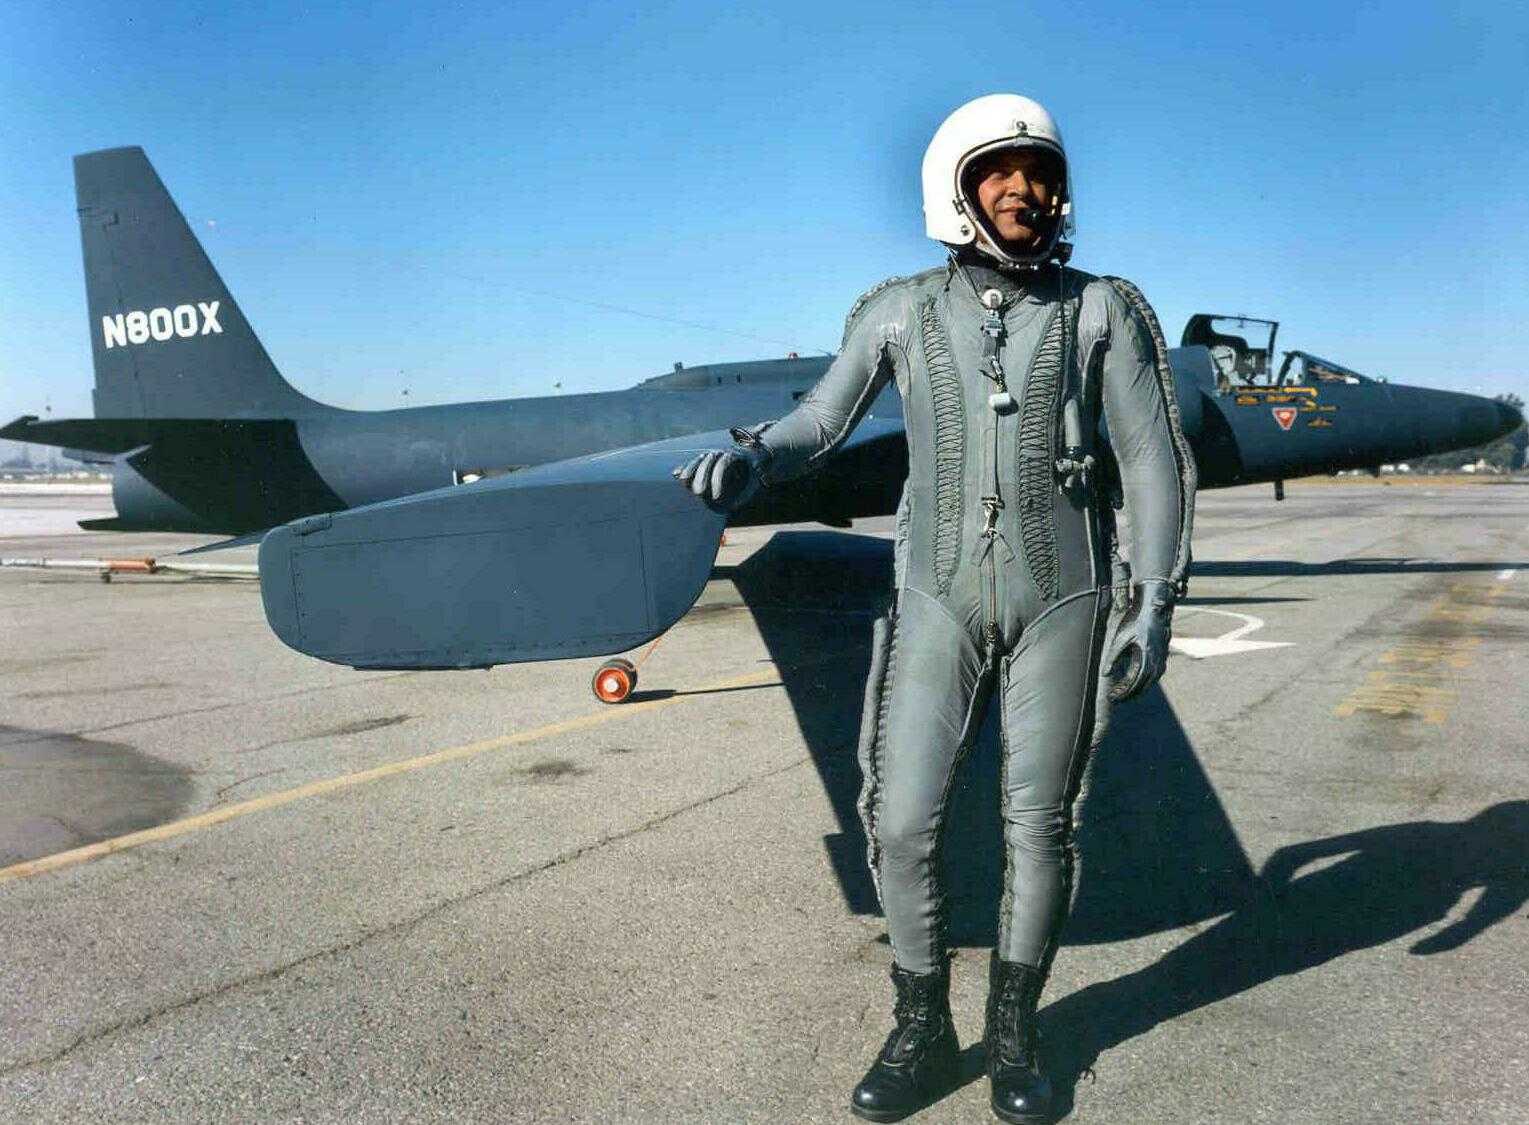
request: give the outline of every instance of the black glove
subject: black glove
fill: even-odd
[[[1163,579],[1149,579],[1134,587],[1132,603],[1113,632],[1107,645],[1106,658],[1109,697],[1112,702],[1121,702],[1139,695],[1159,679],[1165,670],[1171,632],[1172,615],[1175,595],[1170,583]]]
[[[728,511],[743,505],[763,484],[763,469],[769,458],[769,450],[749,431],[735,430],[734,435],[741,436],[739,444],[731,448],[704,451],[672,471],[675,478],[714,510]]]

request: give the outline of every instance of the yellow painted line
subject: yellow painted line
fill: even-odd
[[[1469,668],[1482,637],[1464,631],[1489,616],[1491,600],[1504,592],[1513,569],[1501,571],[1496,582],[1486,588],[1463,582],[1453,583],[1437,598],[1421,624],[1458,626],[1460,632],[1435,639],[1411,637],[1379,655],[1378,662],[1385,667],[1369,671],[1365,681],[1340,702],[1333,713],[1344,719],[1362,712],[1397,718],[1419,718],[1430,724],[1443,724],[1459,694],[1447,681],[1448,671]]]
[[[241,817],[318,796],[509,747],[596,727],[613,721],[682,702],[696,695],[748,686],[779,685],[778,670],[773,667],[705,685],[701,688],[655,699],[604,707],[599,711],[528,730],[487,739],[262,796],[147,829],[108,839],[86,846],[0,868],[0,884],[51,872],[146,844],[167,840]]]

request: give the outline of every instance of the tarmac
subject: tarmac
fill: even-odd
[[[888,519],[841,531],[812,527],[731,530],[703,599],[644,659],[634,700],[606,707],[589,690],[597,659],[453,672],[356,672],[299,656],[267,632],[255,581],[0,569],[0,1121],[543,1121],[850,1122],[846,1098],[891,1027],[886,931],[865,867],[855,750],[871,622],[890,582]],[[1222,490],[1199,495],[1191,598],[1176,617],[1176,654],[1160,687],[1117,711],[1084,807],[1080,893],[1041,1013],[1045,1048],[1073,1122],[1529,1122],[1529,767],[1524,656],[1529,627],[1529,486],[1361,482]],[[1000,869],[992,724],[956,786],[947,847],[955,957],[952,1001],[964,1054],[964,1084],[910,1121],[991,1121],[979,1042]],[[80,533],[74,520],[111,513],[108,495],[0,492],[0,557],[159,557],[205,538]]]

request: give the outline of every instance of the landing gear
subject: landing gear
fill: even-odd
[[[619,657],[614,657],[600,665],[591,682],[593,693],[602,703],[612,705],[624,702],[632,695],[638,681],[638,670],[652,655],[667,634],[666,632],[657,636],[635,662]],[[720,538],[720,546],[727,546],[725,529]]]
[[[597,670],[592,681],[592,688],[596,697],[602,702],[608,704],[615,704],[623,702],[630,696],[636,685],[638,676],[636,665],[620,657],[604,662]]]
[[[600,701],[607,704],[618,704],[628,699],[635,688],[638,677],[638,668],[650,657],[667,634],[656,637],[652,643],[639,657],[635,664],[627,659],[616,657],[604,662],[597,670],[592,681],[593,692]]]

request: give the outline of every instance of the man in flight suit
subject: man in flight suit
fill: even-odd
[[[851,309],[840,354],[818,384],[786,418],[738,435],[736,448],[703,453],[675,473],[712,505],[737,506],[762,487],[824,467],[889,380],[902,392],[910,471],[896,518],[894,609],[877,629],[861,739],[861,809],[893,954],[896,1026],[850,1100],[853,1112],[874,1121],[896,1121],[943,1093],[960,1071],[951,1016],[940,844],[952,777],[995,695],[1003,733],[1001,795],[1006,852],[997,948],[992,952],[985,1038],[994,1112],[1008,1122],[1038,1122],[1052,1113],[1052,1092],[1038,1056],[1035,1011],[1073,895],[1073,805],[1108,702],[1140,693],[1164,671],[1173,604],[1184,588],[1195,481],[1156,319],[1134,285],[1065,268],[1072,195],[1060,133],[1047,110],[1028,98],[999,93],[959,107],[938,129],[922,164],[926,229],[951,252],[947,265],[873,287]],[[1122,500],[1131,520],[1129,564],[1115,551],[1112,501]],[[1102,416],[1109,444],[1094,445]]]

